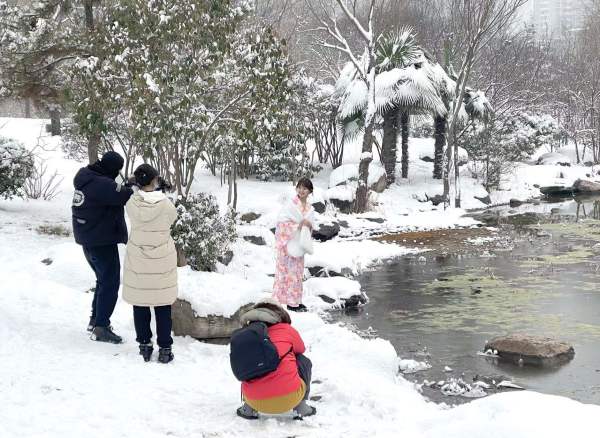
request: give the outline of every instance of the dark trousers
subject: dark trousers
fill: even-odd
[[[311,379],[312,377],[312,363],[307,357],[302,354],[298,354],[300,355],[296,355],[296,358],[299,376],[304,381],[306,388],[305,397],[304,395],[304,400],[307,400],[309,396]]]
[[[84,246],[83,250],[85,257],[95,274],[96,278],[96,287],[92,303],[92,311],[91,316],[95,321],[95,326],[104,327],[110,326],[110,318],[114,310],[117,301],[120,282],[120,262],[117,244],[112,245],[98,246],[88,247]]]
[[[170,347],[173,342],[171,335],[172,326],[171,311],[171,305],[157,306],[154,309],[156,322],[157,340],[159,347],[164,348]],[[151,314],[150,307],[138,306],[133,306],[134,322],[136,333],[136,342],[143,344],[150,343],[152,338],[151,323]]]

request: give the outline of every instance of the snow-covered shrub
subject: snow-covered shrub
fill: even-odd
[[[211,271],[215,269],[217,259],[228,251],[230,244],[236,239],[235,220],[234,212],[230,211],[221,217],[215,196],[199,193],[186,198],[179,198],[176,203],[178,218],[172,227],[171,234],[177,246],[182,249],[191,268],[200,271]]]
[[[0,196],[6,199],[10,199],[14,196],[22,196],[24,193],[23,188],[26,181],[32,174],[34,169],[34,157],[23,145],[10,139],[0,137]]]
[[[512,167],[512,163],[526,159],[541,147],[551,148],[553,143],[557,142],[562,134],[562,130],[557,121],[547,114],[539,116],[522,113],[517,113],[492,117],[484,122],[477,122],[471,126],[459,140],[459,144],[464,148],[475,163],[472,169],[476,175],[482,177],[487,189],[498,186],[503,175]]]

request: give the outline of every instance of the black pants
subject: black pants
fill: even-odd
[[[173,342],[171,335],[172,326],[171,311],[171,305],[153,307],[156,321],[157,341],[159,347],[164,348],[170,347]],[[136,333],[136,342],[145,344],[150,343],[152,339],[151,322],[151,314],[150,307],[137,306],[133,306],[134,322]]]
[[[296,359],[297,363],[298,371],[300,378],[304,381],[306,388],[305,394],[304,396],[304,400],[307,400],[309,396],[311,379],[312,377],[312,363],[307,357],[302,354],[298,354],[300,355],[296,355]]]
[[[96,288],[93,299],[91,316],[95,321],[95,326],[106,327],[110,326],[110,318],[114,310],[117,301],[120,282],[120,262],[117,244],[112,245],[98,246],[88,247],[84,246],[83,250],[85,257],[95,274],[96,278]]]

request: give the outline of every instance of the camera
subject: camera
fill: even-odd
[[[167,192],[172,192],[173,188],[172,184],[166,181],[163,177],[159,176],[158,179],[158,183],[159,183],[157,188],[156,191],[160,191],[164,193]]]

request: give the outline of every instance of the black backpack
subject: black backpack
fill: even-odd
[[[234,331],[231,337],[230,344],[230,362],[233,373],[239,381],[248,381],[265,375],[277,369],[281,359],[279,356],[276,348],[269,338],[266,324],[262,322],[251,322],[250,324]]]

